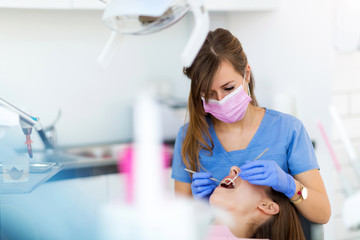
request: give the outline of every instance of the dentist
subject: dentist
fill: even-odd
[[[254,92],[255,83],[245,54],[240,41],[225,29],[218,29],[209,32],[207,38],[190,68],[184,68],[184,72],[191,81],[191,85],[188,102],[189,122],[180,128],[175,144],[172,169],[172,177],[175,181],[175,190],[177,194],[187,195],[199,199],[208,199],[217,186],[217,182],[209,178],[222,179],[228,175],[228,169],[232,166],[238,166],[241,170],[238,177],[252,184],[269,186],[275,190],[284,194],[295,206],[300,213],[309,220],[316,223],[324,224],[328,222],[331,214],[330,203],[319,171],[319,167],[311,141],[301,121],[290,115],[258,106]],[[267,148],[270,148],[259,160],[251,161]],[[191,169],[197,173],[190,174],[183,169]]]

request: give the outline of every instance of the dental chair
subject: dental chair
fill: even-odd
[[[301,223],[306,240],[324,240],[324,228],[322,224],[320,224],[314,223],[308,220],[299,213],[298,214],[299,218]]]
[[[308,220],[298,212],[298,214],[303,230],[306,240],[324,240],[324,228],[322,224],[320,224],[314,223]],[[313,139],[312,141],[312,144],[314,149],[316,150],[316,143]]]

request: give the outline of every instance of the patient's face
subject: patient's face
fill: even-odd
[[[265,186],[254,185],[247,182],[243,180],[239,177],[234,180],[234,185],[230,184],[229,188],[225,183],[228,182],[236,176],[237,176],[240,171],[239,167],[232,167],[228,176],[224,178],[219,186],[214,191],[210,198],[210,203],[211,205],[223,208],[235,214],[242,214],[252,212],[257,209],[257,205],[258,206],[262,199],[267,198],[265,191],[267,187]]]

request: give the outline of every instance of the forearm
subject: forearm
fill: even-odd
[[[188,183],[180,182],[175,180],[174,186],[175,190],[175,196],[192,196],[191,189],[191,185]]]
[[[331,209],[329,201],[326,192],[324,193],[316,191],[303,184],[308,190],[308,195],[307,199],[300,202],[296,204],[294,204],[298,211],[306,218],[314,223],[325,224],[328,222],[331,214]],[[300,196],[296,193],[301,190],[301,185],[299,181],[295,179],[296,186],[296,190],[295,195],[290,200],[297,200]]]

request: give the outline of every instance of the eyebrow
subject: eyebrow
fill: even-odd
[[[234,82],[234,80],[233,80],[229,82],[228,82],[225,84],[221,86],[221,88],[224,87],[230,83]]]
[[[235,80],[231,80],[233,81],[230,81],[221,86],[220,88],[222,88],[229,84],[233,82],[235,82]],[[210,91],[212,91],[211,88]]]

